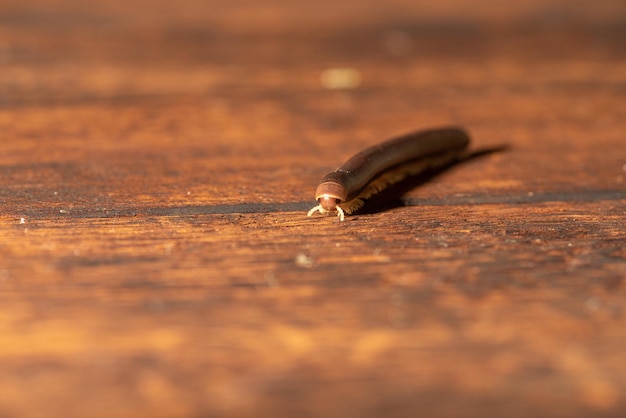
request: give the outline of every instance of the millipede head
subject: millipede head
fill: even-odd
[[[317,188],[315,195],[319,204],[325,211],[332,212],[337,211],[337,206],[347,199],[347,195],[344,186],[335,182],[328,181],[320,184]]]

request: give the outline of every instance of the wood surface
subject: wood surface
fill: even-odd
[[[272,1],[25,0],[0,2],[0,417],[57,417],[624,417],[626,413],[626,4],[621,0],[578,2],[565,0],[509,2],[450,0],[435,2],[354,0],[310,2]],[[306,217],[318,180],[359,150],[399,133],[452,123],[470,130],[473,150],[504,144],[510,148],[457,165],[415,188],[387,208],[338,221],[336,217]]]

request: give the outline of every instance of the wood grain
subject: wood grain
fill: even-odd
[[[406,416],[617,417],[626,415],[626,180],[626,47],[624,43],[626,12],[622,1],[609,0],[588,5],[563,0],[518,2],[499,10],[489,1],[450,0],[431,5],[399,0],[384,6],[374,1],[312,2],[122,1],[32,0],[0,4],[0,325],[0,417],[166,417],[221,416],[401,417]],[[462,163],[431,179],[382,210],[337,221],[335,217],[306,218],[318,179],[364,147],[410,130],[450,124],[462,125],[472,133],[474,149],[506,144],[510,149]],[[320,80],[321,73],[334,67],[359,77],[336,89]]]

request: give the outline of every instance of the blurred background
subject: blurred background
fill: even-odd
[[[234,1],[137,1],[27,0],[18,2],[4,0],[0,5],[0,28],[3,33],[0,55],[3,75],[0,96],[4,104],[50,100],[65,101],[153,95],[189,95],[238,93],[237,89],[256,87],[285,93],[293,89],[308,90],[337,86],[327,80],[320,83],[320,73],[331,68],[349,68],[357,71],[351,74],[363,88],[416,89],[459,88],[496,83],[493,87],[525,77],[541,82],[586,82],[595,62],[624,57],[624,4],[618,0],[585,1],[533,0],[515,2],[448,0],[434,3],[425,1],[325,1],[311,2],[238,0]],[[564,68],[562,63],[573,58],[582,64],[575,72]],[[624,74],[621,67],[601,77],[608,81]],[[355,87],[352,79],[346,87]]]

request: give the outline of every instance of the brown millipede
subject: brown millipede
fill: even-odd
[[[426,170],[444,166],[460,158],[469,143],[469,136],[462,128],[448,127],[414,132],[393,138],[359,152],[348,160],[337,170],[324,176],[316,190],[315,197],[319,204],[310,210],[307,215],[309,216],[318,211],[323,214],[337,212],[340,220],[344,221],[344,214],[352,214],[363,206],[367,199],[408,177],[416,175]]]

